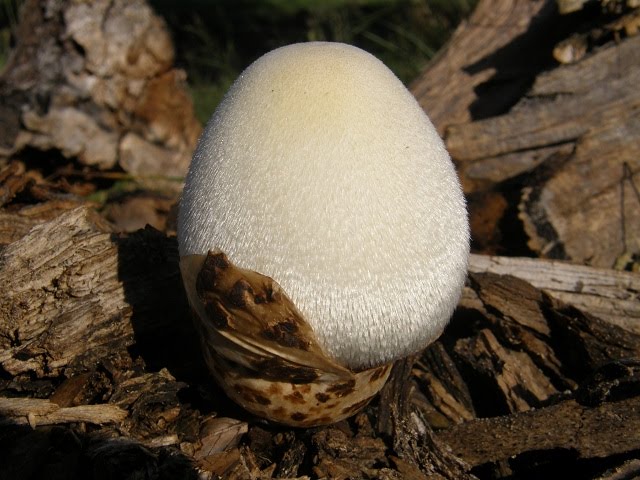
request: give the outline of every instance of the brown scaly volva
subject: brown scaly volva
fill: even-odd
[[[391,365],[384,365],[371,369],[355,372],[343,367],[327,356],[319,345],[311,328],[280,286],[270,277],[234,266],[221,251],[212,251],[205,255],[192,255],[181,258],[181,268],[202,341],[204,354],[210,371],[229,397],[253,414],[284,424],[299,427],[309,427],[333,423],[351,416],[364,408],[382,387],[389,376]]]

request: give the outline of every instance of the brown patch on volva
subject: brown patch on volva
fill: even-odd
[[[258,404],[266,406],[272,403],[270,399],[266,397],[260,392],[256,390],[249,387],[240,385],[236,385],[235,388],[238,394],[242,396],[248,400]]]
[[[318,401],[322,403],[326,403],[331,397],[331,396],[325,393],[320,392],[315,395],[315,396]]]
[[[227,258],[221,251],[217,253],[211,253],[207,255],[196,279],[196,291],[201,298],[206,292],[216,290],[218,277],[221,272],[226,270],[230,267],[230,263]]]
[[[266,406],[271,404],[271,400],[261,395],[255,395],[255,398],[256,402],[262,405]]]
[[[204,307],[209,319],[217,329],[224,329],[228,328],[231,318],[230,314],[215,300],[204,300]]]
[[[349,415],[355,414],[357,412],[363,408],[370,402],[373,397],[370,397],[363,400],[352,405],[342,409],[342,414]]]
[[[389,367],[390,366],[386,366],[382,367],[379,367],[371,376],[371,381],[374,382],[378,380],[384,375],[386,374]]]
[[[232,265],[228,258],[224,253],[220,252],[216,252],[207,256],[205,263],[202,268],[205,269],[209,269],[213,271],[224,270],[228,269]]]
[[[337,397],[343,397],[352,393],[353,393],[355,385],[355,380],[350,380],[345,382],[339,383],[330,387],[326,389],[326,391],[333,394]]]
[[[296,391],[295,391],[290,394],[284,396],[285,399],[295,404],[305,404],[306,402],[305,398],[304,397],[300,392]]]
[[[318,372],[313,368],[301,366],[294,366],[284,362],[279,359],[274,357],[269,359],[261,360],[252,363],[255,370],[262,373],[265,378],[270,378],[278,381],[294,383],[308,383],[318,379]]]
[[[273,414],[277,416],[278,417],[284,417],[286,413],[286,410],[282,407],[278,407],[273,410]]]
[[[280,395],[282,391],[282,389],[279,383],[271,382],[269,385],[268,389],[268,393],[274,395]]]
[[[263,292],[254,294],[254,302],[257,304],[262,304],[269,303],[274,301],[274,291],[272,287],[268,285],[266,285]]]
[[[238,308],[242,308],[247,306],[251,302],[255,303],[255,295],[253,290],[250,284],[244,279],[240,279],[234,284],[229,293],[228,298],[231,303]]]
[[[296,412],[290,415],[291,419],[297,422],[300,422],[305,420],[305,419],[309,416],[305,414],[300,412]]]
[[[297,385],[297,390],[301,392],[303,394],[307,394],[311,392],[311,386],[308,384],[300,384],[302,385]]]
[[[310,345],[309,341],[300,335],[300,332],[297,324],[292,319],[288,319],[266,327],[262,333],[263,338],[277,343],[286,347],[297,348],[304,350],[308,350]]]

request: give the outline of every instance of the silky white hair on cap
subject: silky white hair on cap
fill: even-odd
[[[234,264],[269,276],[279,283],[308,321],[326,352],[347,367],[362,368],[380,365],[421,350],[440,335],[457,304],[466,275],[469,250],[469,231],[465,200],[451,160],[438,133],[412,95],[384,64],[359,48],[339,43],[314,42],[285,46],[264,55],[247,68],[233,84],[203,132],[189,170],[181,202],[178,224],[179,255],[204,254],[213,249],[223,250]]]

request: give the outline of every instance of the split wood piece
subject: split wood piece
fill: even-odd
[[[108,226],[96,213],[86,208],[78,208],[34,228],[28,234],[5,248],[0,255],[0,288],[4,293],[0,302],[0,363],[5,370],[13,375],[33,370],[38,376],[57,373],[75,357],[94,353],[99,350],[106,354],[110,347],[126,337],[125,346],[133,342],[133,332],[130,323],[114,321],[126,314],[127,306],[123,289],[117,278],[118,264],[117,245],[112,242]]]
[[[39,425],[51,425],[82,422],[100,425],[110,423],[121,423],[127,416],[128,412],[115,405],[106,404],[90,405],[83,405],[72,407],[61,407],[47,399],[11,398],[0,397],[0,414],[3,423],[9,422],[21,425],[29,425],[34,428]]]
[[[387,463],[386,445],[382,439],[371,437],[352,437],[339,429],[334,427],[321,430],[313,436],[312,443],[318,460],[313,469],[316,478],[380,478],[385,472],[377,466]],[[385,471],[390,472],[389,467]]]
[[[568,392],[572,391],[597,368],[620,360],[640,358],[640,336],[578,310],[555,299],[524,281],[515,277],[490,273],[470,273],[469,287],[476,297],[472,303],[467,303],[464,298],[450,325],[450,331],[460,333],[452,337],[446,332],[444,342],[452,345],[457,367],[467,383],[477,414],[484,417],[524,411],[549,405]]]
[[[3,206],[11,200],[14,196],[25,188],[29,183],[33,181],[33,178],[25,174],[25,166],[20,162],[13,161],[0,170],[0,206]]]
[[[482,118],[504,112],[520,98],[542,65],[546,64],[544,44],[551,48],[553,40],[549,33],[548,22],[555,14],[555,6],[551,0],[480,0],[471,17],[460,24],[445,47],[409,87],[438,130],[442,135],[449,125],[467,123],[473,118]]]
[[[275,436],[277,440],[279,438],[281,447],[285,447],[284,452],[277,463],[276,476],[284,478],[297,478],[299,470],[302,468],[302,465],[305,460],[305,456],[308,450],[307,444],[295,436],[291,433],[287,434]]]
[[[88,203],[83,199],[58,188],[44,181],[40,173],[33,170],[27,170],[22,162],[12,161],[0,169],[0,206],[4,208],[0,213],[0,245],[6,245],[19,239],[35,226],[53,218],[63,212]],[[18,193],[34,199],[42,203],[11,204]]]
[[[567,258],[575,262],[611,268],[622,255],[640,252],[640,200],[636,175],[640,168],[640,143],[628,140],[640,137],[640,118],[637,113],[640,106],[640,91],[637,87],[640,77],[640,35],[585,58],[587,64],[583,69],[567,67],[565,79],[560,70],[538,78],[532,95],[544,90],[544,95],[558,95],[558,103],[550,106],[558,112],[573,109],[574,101],[583,101],[587,110],[576,109],[575,114],[584,118],[567,121],[583,130],[576,139],[574,152],[565,164],[553,168],[548,180],[533,185],[524,192],[519,208],[526,232],[529,237],[529,247],[543,255]],[[568,83],[570,77],[580,79],[573,91],[560,85]],[[591,83],[587,79],[595,75],[603,80]],[[566,104],[559,98],[571,91]],[[585,69],[590,69],[596,73],[586,74]],[[607,71],[606,76],[597,70]],[[514,133],[529,134],[522,131]]]
[[[472,254],[469,263],[469,271],[473,273],[489,272],[501,275],[510,275],[524,280],[558,300],[576,307],[585,312],[640,335],[640,275],[628,272],[578,265],[560,261],[538,259],[476,255]],[[465,306],[473,306],[477,297],[470,288],[466,286],[461,303]]]
[[[242,447],[229,449],[228,451],[215,453],[202,460],[197,462],[198,478],[224,478],[225,480],[266,479],[276,478],[274,475],[276,464],[272,464],[266,468],[261,468],[259,464],[259,460],[251,449],[243,445]],[[306,477],[298,477],[301,479]]]
[[[640,80],[640,36],[619,36],[619,40],[590,51],[578,62],[557,67],[548,61],[554,46],[575,31],[576,18],[558,15],[553,2],[500,1],[480,1],[473,16],[456,31],[449,44],[412,86],[412,90],[441,133],[446,133],[446,144],[459,169],[462,183],[469,200],[473,237],[477,248],[487,252],[524,251],[525,243],[515,248],[505,235],[524,230],[528,248],[545,257],[560,258],[602,267],[612,267],[618,259],[640,254],[640,201],[634,175],[640,168],[639,143],[627,141],[640,135],[640,122],[636,121],[640,92],[636,87]],[[602,14],[593,30],[623,28],[610,23],[610,17]],[[619,21],[635,29],[637,10]],[[520,218],[513,207],[518,202]],[[606,2],[610,6],[621,2]]]
[[[495,326],[501,327],[503,339],[522,350],[529,351],[548,374],[560,375],[560,364],[565,375],[570,371],[588,373],[607,362],[626,358],[640,357],[640,336],[581,311],[573,306],[554,299],[544,292],[517,278],[506,275],[496,275],[491,273],[473,274],[469,275],[471,284],[484,305],[489,318],[500,319],[500,324]]]
[[[466,191],[471,192],[531,170],[541,162],[559,152],[565,153],[567,145],[575,145],[577,140],[612,128],[629,119],[640,94],[636,87],[640,68],[638,48],[640,36],[625,40],[618,46],[612,45],[588,57],[584,61],[574,65],[562,66],[538,76],[531,92],[508,114],[467,124],[453,125],[447,130],[446,143],[451,155],[460,165],[463,177],[467,180]],[[622,150],[625,157],[633,157],[634,147],[630,145]],[[624,142],[622,138],[611,137],[610,141]],[[619,183],[621,171],[616,173],[615,184]],[[529,159],[526,163],[520,152],[525,152]],[[621,135],[627,133],[628,128],[623,125]],[[587,145],[593,149],[598,145]]]
[[[636,9],[619,17],[613,21],[593,29],[586,32],[575,33],[568,38],[558,43],[553,50],[553,55],[556,60],[561,63],[573,63],[578,61],[584,57],[587,53],[599,47],[608,42],[613,38],[618,41],[625,36],[630,36],[637,35],[640,29],[640,9]],[[640,6],[639,1],[637,6]]]
[[[559,392],[542,370],[536,364],[529,353],[507,348],[503,346],[489,329],[483,329],[475,337],[459,340],[456,344],[455,351],[462,361],[467,362],[467,369],[472,369],[477,377],[476,383],[494,384],[488,388],[499,390],[501,395],[500,403],[504,402],[507,411],[514,412],[525,411],[542,405]]]
[[[179,391],[185,388],[187,384],[177,381],[166,369],[162,369],[158,372],[145,373],[121,380],[115,384],[109,402],[128,412],[129,416],[120,426],[119,431],[138,441],[151,442],[170,441],[166,437],[167,433],[176,434],[181,438],[199,430],[200,420],[195,412],[187,406],[181,404],[178,397]]]
[[[0,245],[6,245],[18,240],[31,230],[35,226],[39,223],[37,219],[26,217],[19,214],[0,212]]]
[[[596,480],[632,480],[640,478],[640,459],[633,459],[623,462],[622,464],[610,469],[602,475],[597,477]]]
[[[391,374],[390,379],[381,392],[379,403],[376,428],[379,433],[391,439],[394,453],[392,460],[400,473],[406,478],[414,479],[431,478],[443,478],[469,479],[476,478],[468,474],[469,466],[450,453],[449,449],[439,441],[433,432],[430,425],[418,410],[411,404],[414,393],[414,384],[410,379],[417,356],[413,356],[396,362]]]
[[[412,373],[421,387],[425,400],[420,407],[429,425],[435,428],[443,428],[475,418],[476,414],[468,387],[464,381],[456,365],[441,342],[435,342],[424,351],[418,360]],[[414,397],[413,402],[417,402]]]
[[[632,451],[640,449],[640,395],[620,401],[605,403],[593,408],[581,405],[572,399],[546,408],[502,417],[478,419],[464,423],[438,433],[438,438],[449,446],[453,453],[473,466],[510,459],[527,452],[558,451],[576,451],[578,458],[601,458]]]
[[[104,206],[102,213],[111,223],[115,231],[122,232],[134,232],[149,225],[161,231],[172,232],[175,236],[177,219],[177,203],[174,197],[151,191],[144,191],[120,196],[115,201],[110,201]]]
[[[496,188],[510,189],[506,182],[527,173],[536,175],[521,179],[526,187],[522,192],[519,210],[530,248],[542,256],[561,258],[602,267],[612,267],[622,254],[640,251],[640,201],[635,173],[640,170],[640,144],[628,140],[640,137],[640,125],[637,114],[640,103],[640,91],[636,87],[640,82],[640,35],[596,51],[577,64],[560,67],[538,76],[531,92],[506,115],[450,127],[447,133],[446,144],[453,158],[458,162],[465,190],[469,194]]]
[[[248,430],[248,423],[231,418],[214,418],[212,417],[204,420],[201,426],[200,433],[200,438],[201,446],[195,453],[194,457],[198,460],[204,461],[212,455],[229,450],[238,446],[241,438]]]
[[[115,237],[102,217],[87,207],[78,207],[34,228],[21,238],[5,247],[0,254],[0,289],[4,292],[0,301],[0,366],[11,375],[31,372],[37,377],[56,376],[72,363],[91,365],[119,351],[126,351],[137,336],[137,348],[145,352],[150,344],[154,344],[147,361],[152,362],[162,356],[161,365],[193,370],[194,349],[180,346],[183,326],[191,327],[191,322],[175,322],[176,318],[188,319],[189,315],[179,276],[175,241],[153,230],[143,230],[129,237]]]
[[[49,221],[63,213],[83,205],[89,205],[87,202],[80,199],[67,198],[67,199],[54,200],[43,203],[21,206],[20,208],[9,211],[5,210],[0,210],[0,245],[7,245],[18,240],[28,233],[35,226]]]

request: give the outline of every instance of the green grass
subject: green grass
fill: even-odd
[[[4,67],[8,59],[12,46],[13,35],[18,23],[18,9],[23,0],[0,0],[0,72]]]
[[[250,63],[269,50],[291,43],[310,41],[338,41],[358,46],[375,55],[393,70],[402,81],[407,83],[413,80],[444,43],[458,23],[471,12],[477,0],[180,0],[149,0],[156,11],[164,17],[172,33],[177,53],[177,65],[186,70],[197,116],[203,123],[207,120],[232,82]],[[17,25],[19,6],[23,0],[0,0],[0,69],[5,65],[12,45],[13,34]]]
[[[190,90],[194,103],[194,109],[196,117],[204,124],[221,100],[228,89],[235,79],[235,75],[232,77],[220,78],[213,82],[198,82],[190,85]]]
[[[152,0],[151,4],[166,20],[171,29],[176,44],[178,65],[187,71],[197,115],[203,123],[207,120],[233,80],[254,60],[268,51],[287,44],[308,41],[338,41],[355,45],[375,55],[391,68],[402,81],[407,83],[414,79],[447,39],[459,22],[471,12],[476,0],[252,0],[184,0],[178,3],[173,0]]]

